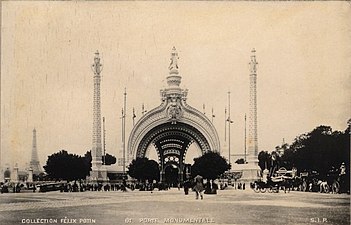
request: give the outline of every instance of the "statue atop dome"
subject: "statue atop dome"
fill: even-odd
[[[176,71],[178,70],[178,66],[177,61],[179,59],[178,54],[175,47],[172,48],[171,59],[170,57],[171,62],[169,66],[169,69],[172,73],[172,71]]]

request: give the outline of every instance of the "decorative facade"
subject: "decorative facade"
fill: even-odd
[[[178,54],[175,48],[173,47],[170,60],[169,71],[167,78],[167,88],[160,90],[161,100],[161,105],[144,114],[134,127],[129,138],[127,151],[133,158],[140,157],[144,157],[149,146],[153,145],[157,151],[159,163],[161,167],[161,181],[164,180],[165,170],[168,166],[178,167],[179,182],[182,182],[185,158],[186,153],[191,144],[195,143],[200,148],[202,153],[209,151],[220,151],[220,145],[217,131],[209,119],[201,112],[187,104],[187,96],[188,90],[180,88],[181,81],[181,77],[179,73],[178,60]]]

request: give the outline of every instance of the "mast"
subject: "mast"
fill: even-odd
[[[125,171],[126,161],[128,164],[129,160],[128,153],[126,152],[125,145],[125,141],[126,137],[125,133],[126,125],[126,111],[127,113],[126,104],[126,98],[127,94],[126,91],[126,87],[124,90],[124,107],[123,124],[123,132],[122,130],[123,136],[123,155],[124,153],[123,159],[124,157],[123,173],[125,173]]]
[[[244,146],[244,161],[246,164],[247,159],[246,158],[246,113],[245,115],[245,133],[244,137],[245,135]]]
[[[225,132],[224,139],[226,143],[226,136],[227,136],[226,132],[227,130],[226,125],[228,120],[227,117],[227,109],[225,106],[225,121],[224,119],[225,123],[225,129],[223,130],[225,130],[224,134]]]
[[[121,114],[122,114],[121,119],[122,133],[121,137],[122,141],[121,139],[122,143],[122,155],[123,153],[122,161],[123,159],[122,164],[123,168],[122,172],[123,170],[123,176],[125,173],[125,158],[124,143],[124,129],[123,131],[124,125],[124,110],[122,107]]]

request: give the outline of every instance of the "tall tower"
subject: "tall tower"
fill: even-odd
[[[255,49],[254,48],[251,52],[250,70],[250,84],[249,105],[249,123],[248,144],[248,163],[254,163],[256,166],[258,163],[258,149],[257,128],[257,64],[255,52],[256,53]]]
[[[96,180],[106,180],[107,176],[106,169],[102,165],[102,152],[101,129],[101,107],[100,90],[101,76],[100,74],[102,70],[102,65],[100,62],[99,52],[97,51],[94,58],[94,64],[92,65],[92,69],[94,73],[94,78],[93,76],[94,84],[93,110],[93,124],[92,147],[92,153],[91,151],[92,159],[92,170],[90,174],[91,179]]]
[[[33,175],[34,174],[38,175],[39,174],[43,171],[41,167],[39,162],[37,149],[36,134],[36,130],[34,127],[33,132],[32,150],[30,165],[30,167],[33,171]]]
[[[246,182],[250,182],[261,179],[261,170],[258,164],[258,149],[257,126],[257,64],[255,52],[256,52],[254,48],[251,52],[251,59],[249,64],[250,66],[250,76],[249,74],[250,84],[249,102],[248,135],[247,143],[248,149],[247,163],[243,169],[242,180]]]

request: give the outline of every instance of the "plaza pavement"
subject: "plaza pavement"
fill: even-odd
[[[97,224],[108,225],[131,224],[242,224],[250,225],[261,224],[341,224],[350,225],[350,195],[342,194],[330,194],[295,192],[286,193],[282,192],[276,193],[256,193],[249,189],[245,190],[228,190],[218,191],[218,195],[204,195],[204,200],[195,200],[195,193],[191,192],[186,196],[182,190],[172,189],[168,191],[160,191],[96,192],[64,193],[57,192],[41,193],[9,193],[0,195],[0,225],[32,224]]]

